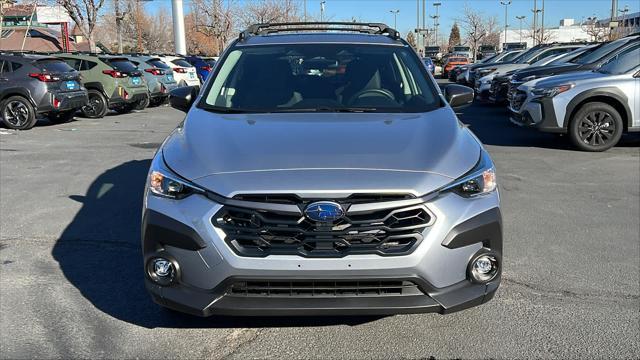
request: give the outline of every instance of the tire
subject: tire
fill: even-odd
[[[609,149],[617,144],[621,137],[623,132],[623,122],[621,117],[617,110],[608,104],[599,102],[592,102],[584,105],[575,113],[569,125],[568,134],[573,144],[579,149],[584,151],[597,152],[604,151]]]
[[[99,90],[91,89],[88,92],[89,103],[81,109],[84,116],[88,118],[102,118],[107,114],[108,110],[108,103],[106,98]]]
[[[136,102],[134,108],[136,110],[143,110],[149,106],[150,102],[150,99],[147,95],[145,98]]]
[[[60,124],[65,123],[73,119],[75,115],[76,111],[75,109],[73,110],[48,114],[47,118],[51,123],[56,124]]]
[[[132,103],[134,104],[126,104],[115,108],[115,111],[119,114],[126,114],[131,112],[135,107],[137,103]]]
[[[0,102],[0,114],[3,124],[10,129],[23,130],[31,129],[35,124],[37,120],[35,114],[35,110],[29,100],[21,96],[12,96]]]

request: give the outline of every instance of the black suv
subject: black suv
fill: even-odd
[[[4,125],[9,128],[23,130],[32,128],[37,120],[35,115],[42,114],[48,117],[52,123],[61,123],[72,119],[77,110],[86,105],[88,100],[87,92],[80,81],[80,74],[70,67],[62,60],[48,56],[14,53],[16,54],[0,54],[0,114]]]

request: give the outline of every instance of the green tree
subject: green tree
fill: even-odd
[[[452,26],[449,38],[449,42],[448,43],[450,49],[454,46],[460,45],[461,41],[460,30],[457,24],[457,22],[454,22],[453,26]]]

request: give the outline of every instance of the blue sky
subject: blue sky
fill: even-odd
[[[374,22],[384,22],[393,27],[394,17],[389,10],[400,10],[398,17],[398,28],[404,35],[415,28],[417,20],[416,9],[416,0],[326,0],[325,15],[334,20],[342,20],[354,17],[359,20]],[[562,18],[573,18],[577,21],[594,15],[600,18],[608,18],[610,13],[611,0],[545,0],[545,26],[557,26]],[[504,18],[504,6],[500,5],[500,0],[436,0],[442,4],[439,9],[440,17],[440,31],[448,34],[451,26],[455,20],[461,16],[465,3],[475,10],[486,15],[496,15],[502,25]],[[526,16],[525,23],[531,20],[532,16],[533,0],[512,0],[512,4],[508,8],[508,17],[510,26],[518,26],[519,21],[514,16],[521,15]],[[640,11],[640,2],[636,0],[619,0],[618,8],[622,9],[627,4],[631,13]],[[307,0],[307,8],[309,12],[318,15],[320,10],[320,0]],[[146,6],[150,9],[156,6],[165,7],[169,13],[172,5],[170,0],[156,0]],[[427,5],[427,15],[434,15],[433,0],[428,0]],[[433,24],[433,20],[428,18],[427,23],[429,27]],[[185,11],[188,11],[188,0],[185,0]],[[543,0],[537,0],[539,8]],[[240,2],[247,2],[253,0],[240,0]],[[303,0],[299,0],[302,8]]]

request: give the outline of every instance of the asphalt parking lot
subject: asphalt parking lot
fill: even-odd
[[[495,298],[485,305],[449,315],[429,314],[355,318],[195,318],[166,311],[152,303],[143,286],[139,233],[142,191],[150,159],[159,144],[184,116],[167,106],[98,120],[83,119],[60,125],[41,124],[30,131],[16,132],[0,129],[0,352],[2,358],[137,358],[432,358],[584,358],[637,358],[640,351],[640,138],[626,136],[618,146],[604,153],[575,152],[564,139],[515,127],[508,122],[504,108],[476,105],[463,110],[461,117],[486,145],[497,166],[502,194],[505,232],[503,283]]]

